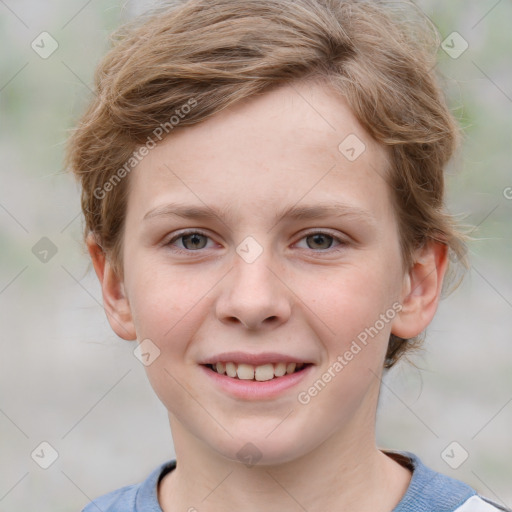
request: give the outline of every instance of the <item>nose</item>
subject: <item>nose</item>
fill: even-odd
[[[249,263],[235,253],[233,268],[223,281],[223,286],[215,307],[217,318],[224,323],[231,324],[240,324],[250,330],[258,330],[275,328],[284,323],[289,319],[291,312],[291,302],[292,294],[283,280],[283,271],[274,270],[271,257],[267,256],[271,251],[264,251],[255,261]]]

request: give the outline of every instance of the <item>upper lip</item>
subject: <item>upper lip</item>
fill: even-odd
[[[269,352],[257,354],[252,354],[244,352],[225,352],[223,353],[209,357],[201,361],[199,364],[214,364],[220,362],[226,363],[230,362],[248,364],[255,366],[271,363],[275,363],[284,362],[288,363],[292,362],[299,363],[309,363],[308,359],[300,358],[284,354],[272,352]]]

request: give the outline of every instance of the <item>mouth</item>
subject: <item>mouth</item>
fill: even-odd
[[[229,378],[237,380],[264,382],[279,379],[288,375],[303,372],[307,367],[311,366],[311,363],[301,363],[280,361],[273,363],[268,363],[260,365],[253,365],[244,363],[228,362],[220,362],[202,365],[211,371]]]

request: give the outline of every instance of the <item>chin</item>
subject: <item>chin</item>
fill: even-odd
[[[311,447],[303,443],[304,437],[298,438],[284,431],[279,435],[276,431],[270,434],[267,428],[264,434],[258,434],[252,435],[245,433],[228,440],[225,440],[224,444],[213,444],[215,450],[225,458],[231,461],[243,464],[248,467],[259,466],[276,466],[288,463],[307,455]]]

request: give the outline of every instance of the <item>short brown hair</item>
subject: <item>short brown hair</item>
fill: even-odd
[[[446,244],[457,261],[466,267],[464,236],[444,207],[444,168],[454,151],[458,138],[458,127],[446,104],[435,74],[438,35],[431,23],[409,3],[347,0],[177,0],[120,29],[115,36],[113,47],[100,63],[95,76],[96,96],[69,140],[68,163],[81,183],[86,235],[92,233],[118,272],[122,276],[122,242],[129,179],[123,179],[137,162],[137,150],[152,141],[157,127],[177,128],[198,123],[240,100],[296,80],[321,79],[346,98],[358,120],[373,138],[388,148],[392,167],[386,178],[394,195],[394,205],[399,228],[403,263],[407,268],[411,265],[414,249],[431,240]],[[404,352],[420,343],[420,337],[408,341],[391,335],[385,365],[390,368]]]

